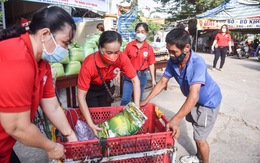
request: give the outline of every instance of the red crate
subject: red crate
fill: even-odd
[[[148,104],[144,107],[140,107],[141,110],[148,118],[137,134],[129,136],[125,136],[112,138],[108,138],[106,146],[105,157],[123,155],[157,150],[164,149],[172,149],[174,145],[174,140],[171,136],[171,132],[166,132],[165,125],[169,120],[163,115],[160,120],[155,113],[155,104]],[[101,149],[101,145],[99,144],[99,140],[85,140],[87,141],[70,142],[62,143],[66,150],[65,154],[66,156],[66,160],[75,160],[73,161],[84,160],[86,157],[91,158],[102,158]],[[122,106],[113,106],[111,107],[105,107],[91,108],[89,109],[94,123],[98,124],[113,117],[115,115],[121,112],[123,108]],[[110,163],[130,163],[165,163],[170,162],[170,154],[169,153],[165,154],[150,156],[146,156],[138,158],[128,158],[123,160],[117,161],[110,161]],[[85,120],[79,109],[76,110],[81,120]],[[74,112],[71,112],[74,119],[76,123],[76,116]],[[71,119],[67,115],[68,120]]]

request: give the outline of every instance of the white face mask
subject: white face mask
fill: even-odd
[[[53,40],[56,46],[56,47],[52,53],[48,53],[45,46],[44,42],[42,43],[43,45],[43,50],[42,59],[43,59],[49,62],[54,63],[60,62],[67,56],[68,52],[68,50],[64,48],[57,44],[51,32],[51,37]]]
[[[139,42],[143,42],[146,38],[146,35],[141,33],[137,33],[136,36],[136,37]]]

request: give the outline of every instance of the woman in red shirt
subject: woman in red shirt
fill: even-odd
[[[76,26],[71,16],[66,11],[61,8],[52,6],[53,7],[45,7],[39,10],[35,13],[29,26],[31,28],[27,33],[24,28],[20,26],[16,28],[6,29],[0,33],[0,72],[1,76],[0,85],[0,158],[0,163],[19,162],[19,160],[12,150],[16,140],[28,146],[39,148],[46,150],[50,160],[57,160],[64,156],[64,148],[61,144],[53,142],[46,137],[40,132],[39,128],[32,123],[34,117],[38,107],[40,105],[45,114],[55,127],[66,137],[68,141],[76,141],[77,137],[71,128],[63,111],[58,102],[53,85],[50,66],[48,62],[60,62],[67,54],[68,46],[73,38],[76,30]]]
[[[229,53],[233,52],[232,51],[231,46],[231,37],[229,33],[227,25],[223,25],[220,30],[220,31],[215,37],[215,39],[212,45],[212,51],[214,51],[215,44],[216,46],[217,44],[216,48],[215,55],[213,63],[213,69],[211,70],[215,70],[216,69],[216,65],[218,61],[219,57],[221,57],[221,60],[219,70],[222,71],[224,70],[222,69],[225,62],[225,60],[228,48],[229,48]]]
[[[114,31],[106,31],[101,34],[99,41],[99,46],[98,44],[99,51],[92,54],[87,57],[82,64],[82,66],[78,76],[78,95],[79,107],[86,120],[88,124],[97,135],[96,130],[101,130],[93,122],[90,115],[88,107],[111,106],[111,103],[107,101],[108,92],[105,86],[109,87],[110,81],[117,76],[120,71],[125,75],[133,82],[134,92],[134,100],[135,104],[139,106],[140,94],[140,83],[135,71],[128,58],[124,53],[120,52],[120,48],[122,43],[122,39],[120,34]]]
[[[148,33],[148,25],[145,23],[138,23],[135,28],[136,35],[136,39],[133,41],[128,43],[124,52],[129,58],[137,74],[140,81],[140,90],[141,88],[140,102],[142,99],[143,93],[147,82],[148,70],[149,67],[149,70],[152,82],[152,86],[154,87],[156,83],[155,81],[154,72],[155,54],[154,56],[153,48],[146,42],[146,38]],[[123,92],[121,104],[119,105],[127,105],[130,101],[132,96],[133,86],[132,82],[128,77],[124,76]]]

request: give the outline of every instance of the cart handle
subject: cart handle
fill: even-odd
[[[155,112],[159,120],[164,114],[163,115],[163,111],[160,110],[158,106],[155,106]]]
[[[155,112],[158,118],[158,119],[162,119],[166,126],[167,122],[168,124],[168,119],[167,118],[164,114],[162,110],[160,110],[158,106],[155,106]]]

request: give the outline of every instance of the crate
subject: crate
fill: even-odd
[[[137,134],[129,136],[125,136],[112,138],[108,138],[106,143],[105,152],[105,157],[107,162],[114,163],[166,163],[171,162],[171,155],[173,154],[174,140],[171,136],[171,132],[166,132],[165,127],[167,120],[164,115],[159,119],[156,114],[154,104],[148,104],[144,107],[140,107],[141,110],[148,118]],[[85,160],[90,159],[96,160],[102,158],[101,146],[99,140],[85,140],[87,141],[70,142],[62,143],[66,150],[65,154],[66,158],[63,162],[72,162]],[[123,108],[122,106],[114,106],[112,107],[105,107],[91,108],[89,109],[94,123],[98,124],[113,117],[115,115],[121,112]],[[85,120],[79,109],[76,110],[81,120]],[[75,125],[76,119],[76,115],[72,114]],[[137,154],[142,155],[140,156],[136,156]]]

